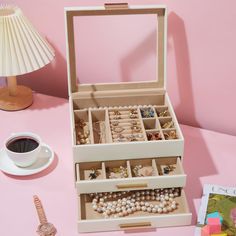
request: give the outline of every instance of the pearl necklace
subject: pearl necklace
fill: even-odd
[[[178,208],[178,203],[173,199],[179,196],[180,192],[178,188],[173,188],[171,189],[158,189],[142,191],[134,191],[110,193],[106,192],[102,193],[89,194],[93,198],[92,202],[92,206],[93,210],[101,214],[106,218],[113,218],[124,217],[137,211],[141,211],[151,213],[160,213],[158,214],[172,212]],[[159,204],[151,204],[147,201],[157,201]],[[115,198],[117,200],[110,201]],[[108,200],[110,202],[105,202]]]

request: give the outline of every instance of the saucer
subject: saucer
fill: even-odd
[[[48,145],[44,144],[42,144],[41,151],[40,151],[38,160],[32,165],[27,167],[20,167],[16,166],[12,160],[8,157],[4,149],[0,149],[0,170],[8,174],[20,176],[25,176],[35,174],[40,172],[44,170],[53,162],[54,158],[54,153],[52,149]]]

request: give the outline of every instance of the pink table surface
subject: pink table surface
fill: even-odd
[[[0,111],[0,145],[2,146],[5,140],[12,132],[29,131],[39,134],[43,140],[54,149],[56,155],[56,159],[50,167],[41,173],[28,177],[15,177],[0,172],[0,236],[29,236],[36,235],[36,229],[38,225],[38,221],[32,198],[34,194],[38,194],[44,205],[48,220],[55,224],[58,230],[58,235],[63,236],[78,236],[76,223],[77,219],[77,209],[76,194],[74,182],[69,115],[68,100],[39,94],[35,94],[35,100],[33,105],[25,111],[9,112]],[[190,208],[193,214],[192,226],[169,228],[160,228],[150,231],[138,231],[127,234],[121,231],[89,234],[94,236],[105,235],[115,236],[118,235],[136,235],[140,236],[149,235],[149,236],[174,235],[189,236],[194,235],[194,226],[202,192],[202,187],[204,183],[212,183],[230,186],[235,185],[236,141],[236,137],[197,128],[181,125],[185,138],[185,146],[184,167],[187,174],[187,185],[185,189],[187,195]]]

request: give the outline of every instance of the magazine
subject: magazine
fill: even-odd
[[[221,216],[223,218],[222,227],[222,232],[226,233],[229,236],[235,236],[236,234],[236,186],[235,188],[231,187],[220,186],[216,185],[206,184],[203,189],[203,196],[201,202],[200,208],[197,221],[197,228],[196,226],[195,236],[200,236],[201,234],[201,227],[205,226],[206,218],[207,214],[218,212]]]

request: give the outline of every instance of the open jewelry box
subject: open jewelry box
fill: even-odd
[[[78,197],[78,205],[79,211],[78,232],[87,232],[113,230],[141,227],[158,227],[190,224],[191,217],[183,188],[186,183],[186,177],[182,166],[184,146],[184,140],[166,89],[166,52],[167,30],[167,7],[154,5],[146,6],[132,6],[122,4],[107,4],[97,7],[73,7],[65,8],[67,47],[68,79],[73,155],[75,170],[75,180]],[[156,81],[111,83],[97,84],[79,84],[76,72],[76,56],[74,19],[85,16],[147,15],[148,14],[155,15],[157,20],[157,65],[158,69]],[[115,219],[110,217],[105,220],[102,215],[93,210],[91,194],[97,193],[125,191],[128,195],[136,191],[147,191],[157,189],[161,190],[179,188],[178,209],[165,215],[139,211],[125,217]]]

